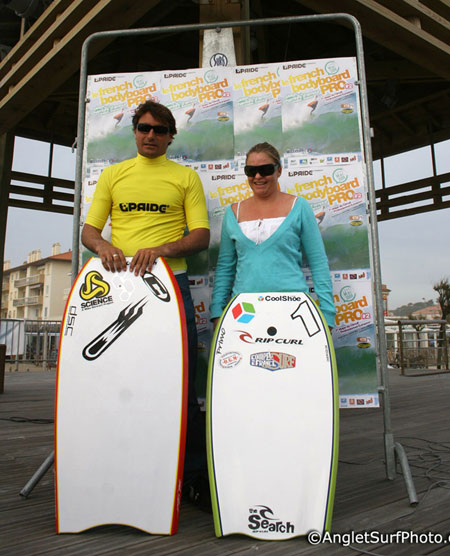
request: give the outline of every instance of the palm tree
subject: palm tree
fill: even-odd
[[[411,356],[412,360],[418,365],[423,367],[424,365],[427,366],[427,358],[422,355],[420,340],[420,332],[425,328],[425,324],[422,324],[410,322],[411,326],[415,329],[416,333],[416,340],[412,347],[413,349],[409,349]],[[419,320],[419,317],[415,317],[409,313],[408,318],[410,321]]]
[[[437,300],[440,306],[442,314],[442,319],[450,322],[450,284],[448,278],[442,278],[438,283],[434,284],[433,288],[438,294],[438,298]],[[445,347],[445,349],[438,350],[438,368],[441,368],[442,350],[444,353],[444,364],[448,370],[448,353],[446,335],[446,326],[443,322],[441,326],[441,331],[438,343],[440,348]]]

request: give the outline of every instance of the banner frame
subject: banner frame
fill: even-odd
[[[369,204],[371,254],[373,267],[373,277],[375,304],[375,330],[378,348],[377,365],[379,384],[378,390],[382,400],[384,429],[384,443],[386,474],[388,479],[393,480],[396,475],[396,459],[401,464],[403,476],[408,478],[406,485],[411,505],[417,504],[417,496],[412,480],[408,462],[402,446],[394,440],[391,422],[389,387],[387,371],[387,348],[384,323],[384,315],[379,245],[377,222],[375,189],[372,163],[371,132],[369,121],[368,103],[361,27],[356,17],[343,13],[288,17],[266,18],[262,19],[168,26],[98,32],[92,34],[84,41],[81,54],[78,119],[76,145],[77,149],[76,158],[72,255],[72,282],[77,277],[79,264],[81,196],[85,122],[85,107],[88,100],[86,96],[87,86],[87,67],[91,42],[101,39],[110,39],[167,33],[194,32],[209,29],[216,29],[219,33],[222,28],[237,27],[266,26],[277,24],[285,24],[336,21],[347,22],[353,29],[355,38],[361,112],[365,173],[367,180]],[[41,479],[35,476],[41,472],[40,468],[28,483],[34,482],[32,488]],[[26,497],[31,490],[26,488],[20,493]]]

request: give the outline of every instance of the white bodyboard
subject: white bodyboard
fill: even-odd
[[[307,534],[311,530],[323,531],[330,526],[334,497],[338,451],[338,389],[334,351],[326,322],[312,299],[305,293],[255,293],[237,295],[226,308],[218,325],[212,347],[208,380],[207,413],[208,462],[216,536],[238,533],[261,539],[281,540]]]
[[[173,274],[162,259],[157,260],[151,272],[142,278],[127,271],[112,274],[103,268],[100,259],[92,258],[85,265],[75,281],[68,299],[61,330],[56,397],[55,447],[57,524],[58,533],[77,532],[103,524],[125,524],[154,534],[174,534],[177,528],[181,493],[186,427],[187,393],[187,344],[183,302]]]

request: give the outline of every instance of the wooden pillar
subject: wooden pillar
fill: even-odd
[[[3,271],[4,253],[7,218],[8,212],[9,192],[13,157],[14,143],[14,137],[11,133],[7,133],[0,136],[0,284],[3,284]],[[0,297],[0,311],[1,309],[1,295]]]
[[[198,0],[200,9],[199,18],[199,23],[209,23],[216,22],[244,20],[249,18],[249,0],[244,0],[242,3],[241,0]],[[238,28],[233,28],[233,33],[237,65],[250,64],[249,43],[249,27],[240,27]],[[199,64],[200,68],[202,64],[203,42],[203,31],[200,32]]]

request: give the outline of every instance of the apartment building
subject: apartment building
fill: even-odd
[[[1,318],[36,320],[62,320],[64,308],[71,282],[71,267],[72,251],[60,253],[60,243],[55,243],[52,248],[52,256],[41,258],[41,250],[34,251],[29,254],[26,262],[19,266],[9,269],[9,261],[5,262],[3,272]]]

